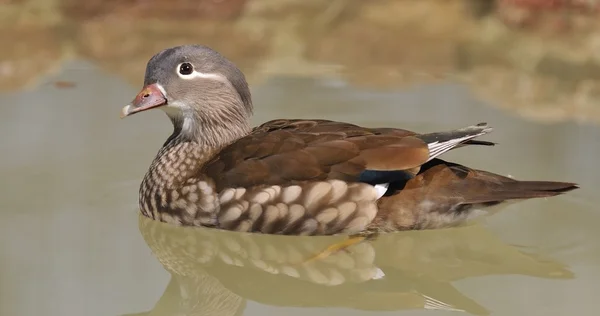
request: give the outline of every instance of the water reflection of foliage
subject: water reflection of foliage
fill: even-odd
[[[363,243],[316,262],[301,263],[305,259],[342,237],[302,237],[247,234],[200,228],[181,228],[150,220],[140,215],[140,231],[157,258],[171,275],[171,281],[154,309],[162,314],[193,315],[239,315],[244,311],[246,299],[273,306],[333,307],[385,311],[416,309],[434,309],[459,310],[478,315],[487,315],[489,311],[453,287],[450,282],[471,277],[517,274],[546,278],[567,279],[574,277],[562,264],[525,253],[497,239],[482,227],[476,225],[447,230],[408,232],[383,235],[373,243]]]
[[[273,74],[312,76],[341,76],[355,85],[386,88],[453,80],[468,84],[484,98],[503,107],[538,119],[555,120],[570,119],[600,121],[600,111],[597,106],[600,87],[600,61],[597,56],[600,20],[585,12],[579,14],[569,11],[569,18],[576,22],[567,30],[550,32],[542,25],[524,30],[507,27],[500,13],[488,8],[484,17],[465,10],[465,3],[475,3],[463,0],[441,1],[432,0],[406,1],[237,0],[213,1],[178,0],[177,5],[162,0],[140,1],[56,1],[22,0],[10,2],[0,10],[0,16],[8,17],[1,23],[5,29],[0,38],[11,47],[0,52],[0,89],[11,90],[34,86],[40,77],[58,68],[63,60],[83,57],[136,85],[140,82],[147,59],[155,52],[165,47],[191,42],[208,44],[238,63],[254,84]],[[544,15],[560,15],[561,11],[546,9]]]

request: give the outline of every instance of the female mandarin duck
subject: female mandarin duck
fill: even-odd
[[[461,224],[477,213],[477,209],[498,204],[506,200],[549,197],[577,188],[573,183],[541,181],[520,181],[441,160],[437,158],[449,150],[470,145],[494,145],[488,142],[473,139],[492,131],[485,123],[451,131],[420,134],[396,128],[368,128],[346,123],[324,120],[273,120],[254,128],[248,126],[253,107],[248,85],[242,72],[231,62],[217,52],[205,46],[191,45],[166,49],[153,56],[147,64],[144,87],[131,104],[122,109],[122,117],[150,109],[161,108],[173,122],[174,131],[157,154],[141,184],[139,204],[143,215],[165,222],[182,225],[215,227],[223,229],[278,234],[319,235],[346,234],[355,235],[402,230],[449,227]]]

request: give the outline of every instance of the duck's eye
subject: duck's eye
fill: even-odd
[[[183,62],[185,63],[180,64],[179,69],[179,74],[184,75],[188,75],[192,74],[194,70],[192,64],[187,62]]]

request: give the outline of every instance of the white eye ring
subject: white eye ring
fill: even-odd
[[[194,75],[195,71],[193,66],[191,63],[187,62],[182,62],[184,63],[180,63],[177,67],[177,73],[181,78],[186,79],[190,79],[195,76]]]

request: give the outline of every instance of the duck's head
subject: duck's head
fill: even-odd
[[[169,117],[173,123],[176,131],[185,137],[198,138],[216,137],[219,135],[205,135],[210,131],[226,129],[247,130],[249,118],[252,112],[252,103],[250,91],[244,75],[233,63],[217,52],[208,47],[200,45],[185,45],[166,49],[153,56],[147,64],[144,81],[144,86],[131,103],[122,108],[121,117],[125,117],[137,113],[152,109],[162,109]]]

